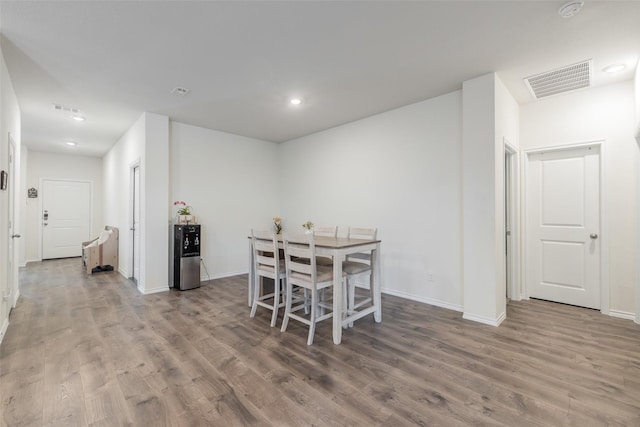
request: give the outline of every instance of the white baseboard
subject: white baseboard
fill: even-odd
[[[4,319],[1,329],[0,327],[0,345],[2,342],[9,325],[9,319],[8,318]]]
[[[168,286],[168,285],[158,287],[149,289],[144,289],[142,288],[138,285],[137,287],[138,291],[144,295],[146,295],[163,292],[167,292],[170,290]]]
[[[608,314],[613,317],[621,318],[623,319],[635,321],[635,313],[628,312],[616,310],[612,310],[610,309]]]
[[[502,312],[497,318],[489,318],[482,316],[475,315],[466,313],[463,314],[463,319],[469,320],[496,327],[500,325],[504,321],[506,317],[506,312]]]
[[[17,289],[14,297],[12,307],[15,308],[16,308],[17,302],[20,296],[20,291],[21,290]]]
[[[456,311],[461,312],[463,311],[463,307],[459,305],[453,304],[435,299],[422,297],[386,288],[382,288],[381,291],[382,293],[399,297],[407,299],[414,301],[428,304],[452,310]]]
[[[201,282],[205,282],[209,280],[219,279],[224,278],[236,276],[244,274],[248,274],[248,269],[243,271],[229,273],[225,273],[208,276],[204,275],[205,276],[201,276]]]

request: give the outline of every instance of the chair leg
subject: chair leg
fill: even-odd
[[[281,329],[281,333],[286,331],[289,319],[289,315],[291,311],[292,301],[292,286],[287,280],[286,285],[286,295],[285,310],[282,324]]]
[[[271,327],[274,327],[276,325],[279,308],[281,299],[282,291],[282,281],[277,278],[274,281],[274,295],[273,300],[274,298],[273,310],[271,322]]]
[[[318,305],[317,297],[318,293],[316,289],[311,290],[311,294],[312,292],[311,301],[311,309],[310,322],[308,338],[307,345],[312,345],[314,337],[315,330]]]
[[[255,277],[254,286],[254,293],[252,306],[250,314],[250,318],[254,318],[256,313],[258,304],[257,304],[260,294],[260,289],[261,289],[259,276],[256,273]]]
[[[349,292],[348,290],[349,297],[349,301],[347,307],[347,313],[348,315],[352,315],[355,311],[354,306],[355,308],[356,302],[356,285],[354,281],[352,280],[348,280],[348,284]],[[349,325],[350,328],[353,328],[353,322],[350,322]]]

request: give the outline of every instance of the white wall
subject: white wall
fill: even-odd
[[[13,198],[16,214],[14,218],[14,232],[19,234],[25,229],[20,220],[21,194],[20,190],[21,186],[20,182],[21,174],[20,166],[21,136],[20,112],[15,92],[1,50],[0,51],[0,170],[8,171],[9,161],[8,157],[9,150],[8,135],[11,134],[15,144],[15,158],[13,164],[15,181]],[[8,230],[8,214],[9,198],[8,191],[0,191],[0,243],[0,283],[0,343],[8,327],[10,307],[15,305],[19,293],[18,284],[18,272],[20,239],[14,239],[14,254],[13,275],[15,283],[8,283],[9,264],[8,259],[8,243],[9,239]]]
[[[229,276],[244,273],[248,270],[248,236],[252,228],[266,229],[273,226],[272,218],[281,214],[278,161],[278,148],[275,144],[175,122],[171,122],[171,149],[170,164],[171,186],[171,215],[175,216],[177,209],[172,206],[174,201],[181,200],[192,206],[194,215],[202,230],[201,256],[211,278]],[[201,269],[202,278],[206,279],[206,271]]]
[[[345,234],[348,226],[377,226],[381,245],[382,288],[385,292],[462,311],[461,155],[461,92],[455,92],[281,144],[279,150],[280,185],[282,201],[280,213],[285,230],[300,230],[303,222],[310,220],[317,225],[339,225],[339,234]]]
[[[463,202],[464,268],[464,318],[498,326],[506,316],[505,234],[505,206],[504,141],[505,137],[513,146],[518,147],[518,105],[495,74],[491,73],[463,82],[463,171]]]
[[[24,197],[22,203],[25,208],[25,226],[22,234],[23,242],[26,247],[25,254],[27,262],[38,261],[42,260],[41,230],[42,188],[40,188],[42,179],[57,179],[75,181],[86,181],[91,183],[92,201],[91,236],[97,236],[104,227],[102,220],[102,159],[95,157],[77,156],[35,151],[28,150],[28,159],[26,175],[26,181],[23,186]],[[26,192],[27,188],[36,188],[38,192],[38,198],[26,198]]]
[[[580,91],[527,104],[520,106],[521,140],[521,149],[548,147],[605,139],[604,148],[606,159],[604,188],[608,197],[605,207],[609,220],[604,224],[600,234],[608,233],[609,257],[610,310],[612,314],[631,318],[638,308],[635,304],[635,271],[638,206],[636,195],[638,189],[636,156],[638,148],[633,138],[634,122],[634,90],[632,81]]]
[[[635,300],[636,308],[635,322],[640,324],[640,214],[636,218],[636,296]],[[640,148],[640,61],[636,64],[635,79],[635,133],[635,137],[639,148]],[[636,173],[636,182],[640,182],[640,151],[636,151],[637,162]],[[640,207],[640,183],[637,188],[636,206]]]
[[[149,113],[144,113],[103,158],[103,173],[105,185],[104,194],[104,223],[110,225],[116,226],[120,229],[119,250],[119,271],[126,277],[131,277],[133,272],[132,259],[132,235],[130,231],[132,213],[131,178],[131,168],[135,164],[140,166],[141,208],[140,240],[141,244],[140,277],[138,281],[138,289],[145,294],[168,290],[167,268],[168,252],[169,194],[169,126],[168,117]]]

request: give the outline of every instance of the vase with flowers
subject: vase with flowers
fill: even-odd
[[[281,234],[282,230],[281,219],[280,217],[274,217],[273,219],[275,231],[276,231],[276,234]]]
[[[305,230],[305,234],[309,234],[313,233],[313,231],[314,223],[311,221],[306,221],[302,226]]]
[[[178,207],[177,212],[177,224],[184,224],[195,223],[195,219],[194,215],[192,215],[191,211],[192,207],[188,205],[183,201],[175,201],[173,204]]]

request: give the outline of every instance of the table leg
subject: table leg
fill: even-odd
[[[342,270],[342,256],[334,256],[333,259],[333,338],[334,344],[341,344],[342,326],[342,302],[343,298],[342,293],[343,293]]]
[[[376,308],[374,314],[374,318],[375,322],[379,323],[382,321],[381,300],[380,268],[380,245],[378,244],[373,252],[373,263],[372,267],[373,281],[373,303]]]
[[[248,306],[251,307],[253,302],[254,289],[255,283],[254,260],[254,256],[252,244],[251,240],[249,240],[249,262],[248,285]]]

